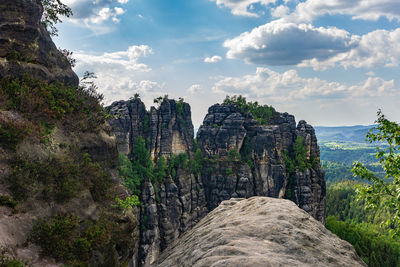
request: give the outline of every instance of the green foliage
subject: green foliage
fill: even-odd
[[[260,125],[265,125],[269,124],[270,119],[271,119],[276,111],[275,110],[272,106],[264,105],[259,105],[257,101],[255,102],[247,102],[245,97],[241,96],[242,95],[236,96],[236,95],[231,97],[227,95],[223,103],[223,104],[228,105],[235,105],[243,115],[244,114],[250,113],[253,117],[253,118],[257,120]]]
[[[0,255],[0,266],[5,267],[22,267],[27,266],[24,263],[16,259],[5,255],[5,254],[4,250]]]
[[[12,199],[10,196],[6,195],[0,195],[0,206],[7,206],[11,208],[15,208],[18,204],[18,202]]]
[[[304,138],[301,136],[297,136],[294,146],[294,153],[295,165],[300,168],[299,169],[300,171],[304,171],[306,169],[304,168],[309,168],[311,167],[311,163],[308,161],[307,157],[307,153],[306,149],[304,145]]]
[[[178,168],[179,169],[185,169],[187,168],[189,163],[188,159],[188,155],[185,153],[181,153],[177,155],[173,154],[172,153],[168,166],[168,172],[172,177],[176,177]]]
[[[80,218],[71,214],[61,214],[49,219],[39,219],[34,226],[29,239],[40,246],[44,255],[53,257],[57,260],[76,266],[83,266],[87,265],[92,251],[97,249],[102,250],[106,248],[107,244],[111,241],[110,229],[110,224],[104,221],[99,220],[96,224],[88,221],[80,222]]]
[[[145,134],[149,133],[150,129],[150,122],[149,115],[146,113],[143,118],[143,120],[140,126],[140,130]]]
[[[228,160],[231,161],[241,161],[241,156],[238,151],[234,148],[228,151]]]
[[[60,22],[62,22],[60,18],[60,16],[62,16],[69,17],[73,15],[71,9],[60,1],[61,0],[41,0],[44,10],[44,12],[42,16],[42,22],[47,26],[49,31],[51,35],[56,36],[58,31],[55,27],[54,25]]]
[[[240,152],[241,154],[241,159],[248,164],[250,168],[253,168],[254,166],[254,161],[253,163],[251,152],[252,154],[252,146],[250,138],[246,136],[243,142],[243,144]]]
[[[154,170],[153,178],[152,182],[156,184],[159,182],[164,182],[167,176],[167,172],[168,168],[166,159],[164,158],[166,157],[161,156],[158,161]]]
[[[353,245],[358,255],[370,266],[382,267],[385,266],[391,267],[392,266],[400,266],[400,243],[386,236],[380,235],[373,225],[365,223],[358,224],[340,221],[332,216],[328,216],[326,222],[326,227],[341,238],[347,241]]]
[[[283,155],[285,163],[286,168],[286,172],[289,174],[293,174],[295,171],[295,163],[291,158],[288,153],[289,152],[285,150],[284,152],[283,150]]]
[[[21,123],[0,121],[0,146],[6,149],[16,150],[16,148],[24,139],[31,130],[28,124],[24,123]]]
[[[357,201],[356,194],[356,190],[358,187],[367,186],[364,184],[360,184],[354,181],[343,181],[329,184],[327,188],[326,200],[327,214],[335,217],[343,221],[347,221],[357,223],[365,222],[377,225],[381,225],[382,222],[386,221],[389,213],[383,202],[380,206],[378,210],[364,210],[364,201]],[[391,229],[381,228],[382,232],[387,232]]]
[[[195,174],[196,175],[200,174],[201,171],[203,167],[203,163],[204,159],[201,151],[198,147],[195,151],[194,155],[194,159],[189,161],[189,166],[191,173]]]
[[[176,103],[176,107],[177,113],[178,115],[183,116],[185,115],[184,108],[184,100],[183,98],[179,98],[179,99]]]
[[[83,86],[76,88],[64,85],[60,83],[48,83],[44,81],[36,80],[28,76],[24,76],[23,78],[19,79],[4,78],[0,80],[0,87],[1,97],[5,101],[0,101],[2,104],[0,108],[7,110],[15,110],[34,123],[40,128],[42,123],[53,126],[55,122],[62,120],[64,124],[80,130],[96,131],[106,120],[106,115],[103,108],[100,103],[103,96],[95,92],[96,88],[92,86],[86,86],[90,83],[83,82]]]
[[[228,175],[234,174],[233,173],[233,169],[231,168],[226,168],[225,170],[225,174]]]
[[[130,197],[128,197],[124,200],[122,200],[118,198],[115,199],[118,205],[123,211],[124,215],[126,212],[126,211],[133,207],[139,206],[141,204],[139,200],[138,196],[134,195]]]
[[[132,160],[129,160],[124,154],[119,154],[119,166],[118,168],[120,177],[124,180],[125,185],[132,193],[136,195],[140,195],[141,191],[140,187],[142,183],[146,179],[153,180],[153,164],[150,158],[150,154],[146,148],[146,142],[140,135],[135,141],[133,152]]]
[[[10,184],[10,188],[16,200],[25,200],[30,196],[39,193],[44,199],[49,201],[54,200],[58,202],[64,202],[77,195],[79,190],[85,188],[89,188],[94,200],[99,200],[107,197],[107,192],[111,182],[110,178],[107,173],[103,170],[99,164],[86,161],[83,159],[79,159],[77,164],[74,160],[68,157],[62,158],[54,158],[46,162],[37,162],[22,160],[18,160],[12,163],[13,168],[8,180]]]
[[[390,121],[378,110],[378,115],[376,131],[372,130],[366,135],[369,142],[386,142],[389,147],[381,148],[377,147],[376,157],[383,168],[386,174],[385,178],[380,178],[373,172],[369,170],[362,164],[358,162],[354,163],[352,171],[354,175],[368,181],[370,184],[366,186],[358,188],[357,193],[358,197],[365,202],[365,209],[378,209],[383,200],[386,202],[386,206],[389,210],[391,215],[386,222],[386,226],[393,228],[393,234],[400,236],[400,125],[395,122]]]

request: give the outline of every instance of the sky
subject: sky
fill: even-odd
[[[54,40],[58,47],[72,51],[77,63],[74,69],[80,77],[86,71],[94,72],[97,76],[96,83],[105,97],[105,106],[117,100],[127,100],[138,92],[148,108],[152,105],[154,98],[167,94],[171,98],[182,98],[191,105],[193,122],[196,128],[200,126],[210,106],[222,102],[226,95],[243,95],[249,100],[272,106],[278,111],[295,115],[297,121],[303,119],[313,125],[328,126],[373,124],[380,108],[389,119],[396,120],[400,115],[400,0],[165,0],[65,0],[61,1],[71,7],[74,14],[71,18],[63,18],[63,23],[57,25],[60,34]]]

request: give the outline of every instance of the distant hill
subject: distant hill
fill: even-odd
[[[318,141],[320,142],[335,141],[339,141],[356,142],[361,143],[365,142],[365,136],[368,131],[376,125],[363,126],[361,125],[357,125],[355,126],[340,126],[334,127],[318,126],[314,127]]]

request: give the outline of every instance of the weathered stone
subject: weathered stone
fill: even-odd
[[[219,205],[220,201],[235,197],[265,196],[274,197],[282,197],[287,196],[302,208],[306,209],[315,219],[325,222],[325,183],[324,174],[319,164],[319,150],[314,129],[304,121],[300,121],[297,127],[293,116],[286,113],[275,112],[270,120],[270,125],[260,125],[248,114],[240,114],[235,106],[218,104],[210,107],[203,124],[199,129],[197,136],[198,144],[204,155],[209,158],[213,158],[218,155],[215,160],[209,160],[202,172],[202,178],[205,188],[208,208],[212,209]],[[308,162],[318,162],[302,171],[297,169],[294,175],[286,172],[284,153],[293,151],[297,136],[303,136]],[[240,161],[230,162],[228,154],[231,150],[239,151],[243,160],[250,160],[253,167],[249,167],[248,162]],[[245,185],[240,177],[248,177]],[[231,174],[227,175],[227,170],[231,170]],[[289,190],[294,193],[288,195]]]
[[[21,77],[27,74],[34,78],[44,80],[50,82],[62,82],[69,85],[77,86],[79,81],[77,76],[72,70],[70,64],[65,56],[57,49],[45,27],[41,20],[43,9],[40,0],[2,0],[0,7],[0,78],[7,77]]]
[[[249,199],[232,199],[222,202],[219,207],[212,211],[193,228],[185,233],[166,249],[152,266],[164,267],[171,266],[191,267],[212,266],[235,266],[239,267],[272,266],[363,266],[367,266],[357,255],[353,247],[347,242],[340,239],[325,228],[322,224],[300,209],[292,202],[287,200],[263,197],[253,197]]]
[[[319,161],[319,151],[312,127],[301,120],[297,128],[294,117],[286,113],[276,113],[270,120],[271,125],[261,125],[248,114],[241,114],[234,105],[218,105],[211,106],[197,135],[198,145],[207,160],[203,164],[203,169],[198,177],[185,170],[177,169],[175,177],[170,177],[156,188],[149,182],[145,184],[141,200],[143,204],[141,217],[142,229],[140,250],[141,265],[146,266],[152,263],[165,248],[223,201],[235,197],[248,198],[254,196],[284,197],[289,189],[291,193],[290,198],[300,207],[322,222],[325,220],[325,186],[324,175],[319,165],[302,171],[297,170],[290,178],[286,170],[284,155],[284,151],[292,151],[297,136],[303,136],[308,158],[315,158]],[[151,152],[152,159],[157,161],[161,155],[168,159],[173,154],[186,153],[193,156],[193,128],[190,116],[190,107],[185,102],[178,113],[177,102],[173,100],[164,100],[158,109],[153,107],[147,112],[142,101],[136,100],[114,102],[107,110],[115,117],[109,122],[114,128],[120,152],[132,157],[134,142],[139,135],[148,140],[148,148]],[[228,153],[233,150],[239,151],[243,160],[230,158]]]

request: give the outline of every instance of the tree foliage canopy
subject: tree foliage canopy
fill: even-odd
[[[56,24],[63,21],[59,18],[62,16],[69,17],[73,15],[71,8],[64,4],[59,0],[41,0],[42,5],[44,9],[44,11],[42,17],[42,22],[47,26],[49,31],[52,36],[57,36],[58,31],[54,24]]]
[[[363,179],[368,180],[369,185],[363,187],[359,187],[357,191],[359,200],[365,200],[365,209],[377,209],[382,201],[386,201],[386,206],[392,214],[386,222],[386,226],[392,228],[394,235],[400,236],[400,208],[400,125],[395,122],[389,121],[379,109],[378,113],[377,126],[367,134],[367,140],[371,143],[379,142],[389,144],[384,148],[377,147],[376,157],[383,168],[386,174],[383,178],[378,177],[375,173],[367,169],[366,166],[358,162],[354,162],[352,171],[354,176],[358,176]]]
[[[231,97],[227,95],[225,99],[222,103],[226,105],[230,104],[234,105],[238,108],[240,112],[244,114],[249,113],[258,121],[260,125],[264,125],[269,123],[269,119],[272,118],[273,114],[275,113],[275,109],[271,106],[265,105],[260,105],[257,101],[253,102],[247,102],[245,97],[244,97],[240,95],[238,96],[235,95]]]

